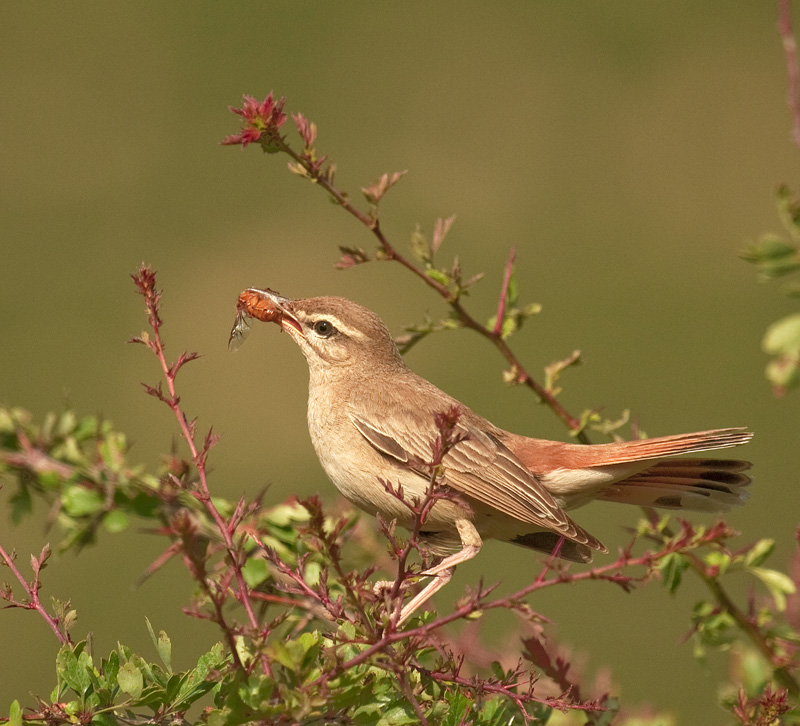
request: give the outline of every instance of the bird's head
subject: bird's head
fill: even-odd
[[[291,300],[269,290],[250,289],[241,294],[238,308],[240,313],[264,321],[277,323],[300,347],[312,372],[328,372],[366,363],[379,367],[402,365],[402,359],[390,333],[380,318],[370,310],[349,300],[338,297],[320,297]],[[232,347],[238,347],[237,329],[241,316],[231,336]]]

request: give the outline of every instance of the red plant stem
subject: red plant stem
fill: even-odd
[[[406,638],[423,637],[451,622],[461,619],[476,612],[506,607],[538,590],[562,584],[566,582],[572,583],[585,580],[602,579],[617,582],[622,580],[631,581],[635,578],[625,576],[617,577],[613,574],[623,568],[640,566],[649,567],[657,560],[681,548],[685,543],[675,541],[657,553],[647,552],[638,557],[632,558],[624,551],[615,562],[576,573],[561,573],[548,579],[537,578],[535,581],[512,594],[487,603],[481,603],[480,599],[487,594],[491,589],[484,592],[464,603],[451,613],[422,626],[402,631],[388,632],[377,642],[348,661],[339,665],[334,671],[334,675],[362,663],[386,646]]]
[[[502,333],[508,294],[508,288],[513,272],[513,267],[516,254],[516,249],[512,247],[509,254],[505,269],[503,282],[500,293],[495,325],[492,332],[494,336],[501,336]]]
[[[41,603],[38,596],[39,585],[37,576],[33,585],[29,584],[25,579],[16,566],[12,557],[11,557],[0,544],[0,556],[15,576],[25,591],[30,601],[28,605],[17,603],[18,606],[36,610],[50,627],[58,639],[61,645],[73,644],[67,633],[62,632],[55,618],[50,615]]]
[[[199,477],[200,491],[193,494],[202,503],[214,521],[224,540],[229,559],[230,558],[238,588],[238,600],[243,605],[249,622],[255,633],[259,632],[259,624],[250,601],[248,588],[244,579],[230,528],[212,502],[206,474],[205,461],[206,451],[198,451],[189,423],[179,404],[180,399],[177,395],[174,382],[177,371],[172,369],[166,360],[160,333],[160,323],[155,306],[150,297],[146,296],[148,308],[152,309],[151,323],[154,333],[154,342],[151,347],[156,354],[165,377],[170,395],[166,402],[176,416],[182,435],[188,446]],[[271,670],[267,656],[261,655],[262,669],[265,675],[271,675]],[[238,660],[237,650],[233,643],[232,654]]]
[[[792,29],[791,16],[791,5],[790,0],[779,0],[778,4],[779,14],[778,29],[782,40],[786,62],[789,82],[789,90],[787,96],[787,102],[792,120],[792,135],[795,144],[800,148],[800,68],[798,68],[797,45]]]

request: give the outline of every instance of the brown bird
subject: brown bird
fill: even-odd
[[[737,446],[750,440],[752,434],[742,428],[728,428],[617,443],[582,445],[530,438],[500,429],[410,370],[404,363],[388,329],[374,312],[341,297],[321,297],[291,300],[271,291],[252,288],[242,292],[229,346],[237,350],[250,328],[251,318],[277,323],[301,348],[309,368],[308,426],[314,448],[325,471],[338,490],[357,507],[410,528],[415,524],[412,513],[382,482],[401,485],[406,500],[419,502],[429,489],[430,474],[415,467],[414,462],[431,461],[433,442],[440,434],[434,416],[458,406],[456,433],[466,436],[443,457],[443,479],[460,497],[437,501],[423,526],[422,541],[439,562],[422,574],[436,577],[403,607],[400,623],[450,580],[455,566],[477,555],[485,538],[494,538],[578,562],[590,562],[593,550],[607,552],[602,543],[572,520],[566,513],[595,499],[661,508],[717,512],[745,502],[749,462],[706,458],[674,459],[676,455]]]

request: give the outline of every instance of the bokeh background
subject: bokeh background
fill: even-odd
[[[309,184],[287,173],[285,159],[218,145],[239,124],[226,108],[247,93],[262,97],[272,89],[320,126],[318,146],[339,164],[338,182],[354,194],[384,171],[410,170],[384,202],[384,229],[402,249],[418,221],[429,232],[436,216],[458,215],[441,255],[458,254],[466,271],[488,273],[468,302],[479,318],[491,316],[508,248],[516,245],[521,299],[545,306],[512,342],[533,371],[580,348],[586,365],[567,373],[563,403],[574,412],[595,406],[612,418],[628,407],[650,435],[746,423],[758,434],[747,450],[757,477],[750,504],[729,516],[746,541],[768,535],[778,540],[775,566],[789,558],[798,514],[800,398],[773,399],[764,379],[760,338],[767,323],[795,309],[737,256],[748,240],[779,226],[773,203],[776,184],[796,181],[800,152],[790,144],[786,74],[773,3],[648,3],[436,3],[142,2],[6,4],[0,25],[2,147],[0,291],[0,401],[30,409],[38,419],[51,409],[103,415],[129,434],[132,458],[154,467],[176,436],[169,412],[141,392],[140,381],[156,382],[159,372],[145,350],[125,343],[144,326],[143,306],[127,276],[144,260],[156,267],[164,294],[165,335],[174,356],[187,347],[204,355],[180,375],[187,410],[225,436],[213,456],[213,487],[230,498],[270,485],[270,499],[315,492],[337,501],[312,452],[305,426],[306,367],[290,340],[265,326],[235,357],[225,350],[237,294],[247,285],[269,286],[289,296],[346,295],[378,311],[397,334],[404,324],[446,314],[443,303],[400,268],[386,264],[336,271],[337,245],[372,246],[368,233]],[[557,636],[585,660],[588,673],[610,673],[626,705],[650,703],[685,723],[722,723],[716,689],[725,658],[698,665],[681,639],[702,589],[690,583],[671,599],[657,587],[630,596],[598,582],[538,595],[533,607],[557,620]],[[142,651],[151,648],[143,617],[171,633],[178,667],[185,667],[218,634],[179,613],[192,585],[176,564],[134,592],[130,587],[163,546],[155,536],[104,536],[101,546],[57,559],[46,573],[45,594],[71,599],[79,614],[78,632],[93,631],[97,654],[108,653],[118,639]],[[562,440],[567,432],[527,392],[503,386],[499,354],[467,332],[426,340],[407,356],[411,367],[505,428]],[[1,611],[0,714],[14,696],[31,705],[31,692],[47,693],[53,684],[56,641],[33,613]],[[518,587],[539,570],[535,557],[523,550],[490,543],[437,600],[444,608],[481,577]],[[614,547],[639,513],[599,504],[579,513],[578,520]],[[0,511],[0,539],[23,556],[58,536],[43,529],[44,512],[19,529]],[[0,493],[4,508],[12,485]]]

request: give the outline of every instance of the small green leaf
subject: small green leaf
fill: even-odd
[[[506,289],[506,308],[515,308],[518,300],[518,285],[516,275],[513,271],[509,277]]]
[[[13,523],[17,525],[22,521],[23,517],[31,513],[33,508],[32,505],[32,498],[28,486],[20,485],[19,489],[10,497],[11,509],[11,518]]]
[[[95,437],[98,432],[98,423],[96,418],[92,417],[86,417],[79,422],[72,433],[73,437],[78,441],[84,441]]]
[[[103,520],[103,523],[106,529],[111,533],[119,533],[127,529],[130,523],[128,515],[120,510],[112,510],[106,514]]]
[[[268,578],[269,574],[268,564],[264,559],[260,558],[250,557],[242,568],[242,574],[248,586],[254,589]]]
[[[425,271],[426,275],[435,281],[441,284],[446,286],[450,284],[450,277],[441,271],[434,268],[430,268]]]
[[[427,239],[421,230],[421,226],[417,225],[411,237],[411,248],[412,252],[417,259],[424,263],[430,263],[432,259],[432,249]]]
[[[120,666],[118,653],[116,651],[112,651],[107,659],[102,664],[102,669],[106,682],[105,687],[109,689],[116,686],[117,682],[117,677]]]
[[[800,354],[800,313],[795,313],[775,322],[768,327],[762,342],[762,347],[766,353],[774,355],[786,353]]]
[[[65,684],[82,697],[91,686],[91,678],[87,670],[87,663],[79,657],[75,652],[83,648],[82,644],[78,644],[74,650],[69,646],[62,647],[57,656],[56,664],[58,674]]]
[[[556,387],[556,383],[560,379],[561,375],[567,368],[581,364],[581,354],[580,350],[576,350],[563,360],[555,361],[545,367],[545,388],[554,395],[557,395],[561,389]]]
[[[774,549],[776,542],[772,539],[761,539],[753,545],[744,557],[744,563],[745,567],[755,567],[760,565],[767,559]]]
[[[506,339],[509,337],[517,330],[518,326],[517,320],[513,317],[507,317],[503,322],[501,333],[501,338]]]
[[[782,612],[786,610],[786,595],[791,595],[796,592],[796,588],[792,580],[784,573],[774,570],[764,568],[754,567],[750,571],[761,580],[770,592],[775,602],[776,608]]]
[[[9,713],[8,726],[22,726],[23,721],[22,718],[22,709],[18,701],[15,700],[11,702]]]
[[[74,517],[80,517],[96,513],[102,508],[104,501],[104,497],[100,492],[77,485],[71,485],[66,488],[62,496],[62,504],[66,513]]]
[[[318,584],[322,567],[320,563],[313,561],[309,561],[304,568],[304,578],[307,583],[313,587]]]
[[[161,630],[157,638],[149,618],[145,617],[146,623],[149,633],[158,653],[168,672],[172,674],[171,659],[171,641],[165,631]]]
[[[704,558],[706,563],[710,566],[718,569],[719,574],[724,574],[727,570],[731,563],[731,556],[724,552],[717,550],[715,550],[708,553]]]
[[[120,432],[110,432],[99,446],[98,450],[106,466],[112,471],[121,471],[125,460],[125,452],[127,447],[126,438],[124,434]]]
[[[144,685],[142,671],[129,661],[120,668],[117,677],[117,682],[122,691],[137,699],[141,696]]]
[[[786,354],[776,358],[770,361],[765,369],[765,377],[776,390],[776,394],[795,387],[800,383],[800,355],[790,355]]]
[[[786,242],[783,238],[773,234],[765,234],[755,243],[749,246],[741,255],[742,259],[750,262],[759,263],[777,260],[792,256],[797,252],[796,247]]]
[[[188,672],[181,680],[180,687],[175,700],[176,705],[182,706],[191,702],[214,687],[214,683],[206,680],[210,672],[221,669],[227,660],[222,644],[218,642],[211,650],[199,658],[197,665],[193,670]]]
[[[661,573],[663,582],[670,594],[674,594],[677,590],[681,582],[684,571],[689,567],[688,559],[683,555],[679,553],[670,553],[659,561],[658,568]]]

